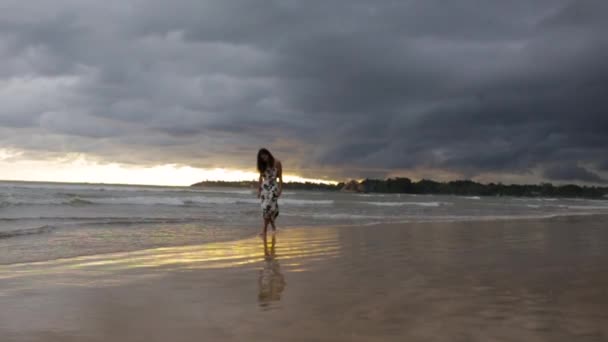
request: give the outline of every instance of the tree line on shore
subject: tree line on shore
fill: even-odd
[[[539,185],[527,184],[512,184],[492,183],[484,184],[468,180],[461,180],[445,182],[440,182],[424,179],[417,181],[413,181],[408,178],[398,177],[381,180],[377,179],[367,179],[360,181],[353,180],[334,184],[328,184],[305,182],[284,182],[284,190],[309,190],[338,191],[368,193],[393,193],[416,194],[434,194],[476,196],[506,196],[529,197],[555,197],[608,198],[608,187],[588,186],[581,186],[572,184],[564,185],[556,185],[545,183]],[[191,185],[195,187],[241,187],[254,188],[258,185],[256,181],[241,181],[235,182],[213,181],[205,181]]]

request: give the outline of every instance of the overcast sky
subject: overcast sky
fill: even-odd
[[[552,181],[604,183],[608,177],[608,0],[403,0],[213,1],[191,0],[0,0],[0,143],[5,163],[23,160],[50,161],[79,154],[97,162],[126,163],[141,167],[177,164],[200,168],[252,169],[258,147],[269,147],[293,173],[306,177],[336,179],[401,175],[442,179],[471,178],[486,181]]]

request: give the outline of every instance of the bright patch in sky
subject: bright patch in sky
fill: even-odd
[[[185,186],[205,180],[236,181],[257,179],[257,172],[221,168],[209,169],[203,169],[171,164],[148,167],[127,165],[112,163],[104,164],[90,161],[83,157],[70,160],[22,160],[16,159],[14,154],[0,149],[0,180],[42,181],[63,182],[130,184]],[[325,180],[308,179],[293,175],[285,174],[284,181],[307,181],[329,183]]]

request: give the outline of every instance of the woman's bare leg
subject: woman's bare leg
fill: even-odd
[[[262,235],[263,242],[264,246],[264,253],[265,257],[268,257],[270,254],[268,247],[267,241],[267,237],[266,235]]]
[[[267,232],[267,228],[270,221],[270,219],[264,218],[263,230],[262,231],[259,235],[262,236],[266,236]]]
[[[276,232],[275,218],[273,218],[269,220],[272,228],[273,233],[274,232]]]

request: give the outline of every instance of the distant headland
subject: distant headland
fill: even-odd
[[[388,193],[421,194],[457,195],[470,196],[505,196],[528,197],[555,197],[608,199],[608,187],[582,186],[572,184],[564,185],[555,185],[548,183],[537,185],[528,185],[493,183],[484,184],[468,180],[461,180],[445,182],[439,182],[425,179],[418,181],[413,181],[408,178],[399,177],[381,180],[377,179],[367,179],[360,181],[353,180],[334,184],[328,184],[305,182],[284,182],[284,189],[291,190],[337,191],[363,193]],[[191,185],[193,187],[236,187],[256,189],[257,181],[239,181],[235,182],[213,181],[204,181]]]

